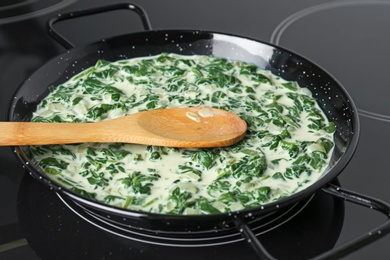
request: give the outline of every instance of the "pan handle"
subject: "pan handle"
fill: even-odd
[[[236,227],[244,238],[251,246],[254,251],[259,258],[259,259],[276,260],[264,247],[256,236],[251,229],[246,223],[243,219],[238,219],[234,222]]]
[[[323,254],[319,256],[315,259],[337,259],[347,255],[352,252],[357,250],[364,246],[369,244],[381,238],[390,233],[390,204],[375,198],[344,189],[333,184],[329,184],[321,189],[328,194],[352,203],[372,209],[382,213],[387,217],[387,220],[382,224],[373,229],[366,233],[358,237],[353,240],[348,242],[341,246]]]
[[[338,259],[347,255],[381,238],[390,233],[390,204],[375,198],[374,198],[344,189],[333,184],[329,184],[321,189],[328,194],[352,203],[373,209],[382,213],[387,217],[387,221],[384,223],[364,234],[344,244],[337,248],[333,249],[313,258],[317,260],[322,259]],[[267,259],[274,260],[275,258],[266,250],[248,225],[241,219],[237,219],[236,223],[236,228],[240,231],[242,236],[248,241],[260,259]]]
[[[123,9],[133,11],[138,14],[142,22],[143,26],[145,30],[150,30],[152,29],[147,13],[139,6],[134,4],[124,3],[116,4],[105,6],[99,7],[67,13],[62,14],[58,14],[58,16],[51,18],[48,22],[48,32],[51,37],[67,49],[70,49],[76,47],[71,42],[62,35],[54,28],[54,24],[60,21],[67,20],[79,17],[87,16],[96,14],[101,13]]]

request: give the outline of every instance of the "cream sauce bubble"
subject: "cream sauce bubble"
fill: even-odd
[[[198,113],[201,117],[208,118],[206,117],[211,117],[215,116],[215,112],[210,108],[206,107],[198,111]]]

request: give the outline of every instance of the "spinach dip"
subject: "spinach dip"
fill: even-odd
[[[230,147],[207,149],[183,149],[119,143],[35,146],[29,147],[35,160],[50,178],[82,196],[118,207],[140,211],[168,214],[208,214],[235,211],[263,205],[290,195],[308,186],[320,178],[327,166],[334,146],[333,137],[336,125],[328,121],[308,89],[299,87],[296,82],[290,82],[248,63],[207,56],[187,56],[164,53],[160,55],[111,62],[100,60],[92,67],[78,74],[65,83],[50,88],[50,94],[41,101],[33,115],[32,122],[94,122],[112,119],[140,111],[176,107],[206,106],[227,110],[239,115],[248,125],[248,132],[242,141]]]

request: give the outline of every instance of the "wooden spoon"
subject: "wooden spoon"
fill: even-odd
[[[0,146],[31,145],[64,144],[91,142],[110,142],[133,143],[148,145],[162,146],[195,148],[200,147],[206,148],[228,146],[240,141],[244,136],[247,129],[246,123],[238,116],[234,114],[223,110],[205,107],[195,107],[191,108],[176,108],[145,111],[114,119],[95,123],[51,123],[29,122],[0,122]]]

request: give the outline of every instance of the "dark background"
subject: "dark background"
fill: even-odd
[[[390,54],[388,47],[390,43],[388,28],[390,24],[390,1],[262,0],[200,0],[192,1],[163,0],[159,1],[147,0],[132,1],[143,7],[148,13],[153,29],[198,29],[229,33],[274,43],[303,55],[322,66],[337,78],[351,94],[357,105],[361,114],[362,134],[360,145],[351,163],[339,177],[342,186],[390,202],[390,173],[388,167],[390,140],[388,134],[390,130],[390,108],[388,101],[390,90],[387,78]],[[51,58],[66,50],[49,37],[46,32],[46,23],[49,18],[60,12],[67,12],[94,6],[107,5],[108,1],[99,0],[29,1],[17,0],[15,1],[1,1],[0,6],[0,120],[6,120],[8,105],[17,87],[28,78],[30,74]],[[23,179],[29,178],[15,158],[11,148],[0,146],[0,259],[38,259],[42,257],[31,249],[31,240],[26,240],[25,231],[21,226],[21,212],[18,208],[18,200],[25,191],[20,189]],[[142,26],[137,16],[127,10],[61,23],[56,27],[77,46],[110,36],[143,30]],[[337,245],[368,231],[387,219],[378,213],[347,203],[343,229]],[[389,236],[388,236],[352,254],[344,259],[390,259]],[[115,0],[108,3],[118,3],[125,2]],[[281,29],[281,24],[287,27]]]

